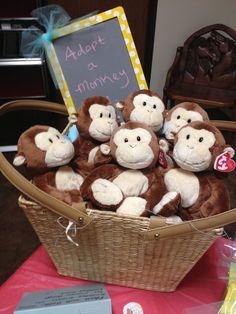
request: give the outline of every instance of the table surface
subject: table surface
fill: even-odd
[[[192,313],[211,314],[210,310],[204,307],[208,304],[215,304],[221,302],[225,296],[227,284],[225,277],[228,271],[228,262],[222,252],[225,248],[224,244],[229,241],[222,238],[217,240],[213,246],[209,249],[201,259],[184,279],[175,292],[170,292],[166,293],[149,291],[106,284],[106,288],[111,298],[112,304],[112,314],[118,314],[127,313],[141,314],[142,312],[123,311],[124,306],[132,301],[140,304],[145,314],[171,314]],[[50,290],[54,288],[59,288],[85,284],[89,284],[92,282],[73,278],[65,277],[57,274],[55,267],[42,245],[33,254],[0,288],[0,313],[8,314],[13,312],[25,292],[29,292],[41,290]],[[199,312],[199,306],[204,306]],[[211,313],[218,313],[216,311]]]

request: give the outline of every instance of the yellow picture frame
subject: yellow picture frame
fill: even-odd
[[[56,51],[54,48],[53,41],[61,37],[86,28],[109,20],[117,17],[119,23],[121,32],[124,39],[125,43],[130,59],[138,85],[140,89],[148,89],[147,85],[140,61],[138,55],[133,39],[127,20],[125,13],[122,7],[116,7],[116,8],[91,16],[73,22],[61,28],[54,30],[51,34],[51,41],[44,42],[44,46],[47,58],[49,62],[55,78],[57,84],[60,91],[69,114],[73,114],[76,113],[76,108],[71,95],[59,61],[57,55]]]

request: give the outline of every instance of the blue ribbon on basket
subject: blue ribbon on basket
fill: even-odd
[[[43,28],[46,32],[44,32],[40,27],[31,26],[26,30],[22,32],[21,43],[21,52],[23,56],[28,58],[37,57],[41,56],[44,50],[44,45],[53,40],[53,31],[58,28],[65,26],[71,19],[65,10],[61,7],[57,5],[46,5],[48,6],[41,7],[36,9],[31,12],[31,16],[37,19],[38,22]]]

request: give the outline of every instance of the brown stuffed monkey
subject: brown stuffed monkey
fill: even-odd
[[[207,112],[200,106],[196,103],[190,102],[182,102],[169,110],[165,112],[165,117],[164,134],[167,140],[172,141],[173,141],[176,134],[183,126],[189,123],[196,121],[209,121],[209,118]]]
[[[183,220],[188,220],[210,216],[230,209],[230,205],[229,194],[223,182],[214,176],[209,170],[215,169],[233,170],[231,157],[234,155],[234,150],[226,144],[222,134],[217,128],[208,122],[202,122],[196,121],[188,124],[181,128],[175,136],[173,154],[173,159],[179,167],[168,170],[164,173],[164,181],[168,192],[157,205],[153,209],[154,214],[158,214],[168,216],[164,205],[171,200],[176,202],[174,207],[179,208],[176,212]]]
[[[115,130],[110,140],[111,153],[117,164],[110,164],[101,166],[96,169],[86,178],[81,187],[81,194],[84,199],[90,201],[95,208],[113,210],[121,214],[140,216],[149,216],[152,209],[160,200],[166,191],[164,184],[163,179],[155,165],[158,157],[159,148],[155,134],[151,129],[144,124],[137,122],[128,122]]]
[[[116,114],[115,109],[110,102],[106,97],[97,96],[87,98],[83,101],[78,111],[78,118],[77,125],[80,135],[78,139],[74,142],[76,161],[78,168],[83,171],[85,175],[89,174],[94,167],[101,165],[105,163],[109,163],[112,159],[111,155],[109,154],[110,150],[106,151],[106,146],[101,145],[104,143],[109,142],[112,133],[117,126]]]
[[[165,108],[164,104],[158,95],[158,94],[150,90],[140,90],[130,94],[126,99],[117,103],[116,106],[117,109],[122,111],[122,114],[125,122],[131,121],[135,122],[139,122],[147,124],[154,132],[158,132],[162,128],[164,120],[164,112]]]
[[[74,156],[74,148],[71,142],[65,139],[59,131],[51,127],[47,126],[35,125],[22,133],[18,141],[18,152],[15,157],[13,163],[16,166],[26,165],[25,166],[33,178],[32,180],[34,184],[45,192],[71,205],[82,201],[79,190],[80,186],[83,181],[83,175],[74,171],[72,167],[68,165]]]

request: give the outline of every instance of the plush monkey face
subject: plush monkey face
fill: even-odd
[[[89,127],[89,133],[91,137],[101,142],[104,142],[110,139],[112,133],[117,126],[115,109],[111,105],[107,106],[105,106],[98,104],[94,104],[90,106],[89,110],[90,116],[92,121]]]
[[[50,127],[49,127],[47,131],[38,133],[35,137],[34,139],[36,147],[41,150],[45,152],[45,162],[48,167],[55,167],[59,166],[64,165],[70,162],[74,155],[74,147],[71,142],[67,140],[61,135],[59,131],[54,128]]]
[[[177,164],[183,169],[195,172],[211,169],[216,157],[223,152],[226,145],[223,137],[219,130],[209,123],[203,122],[193,122],[180,129],[176,136],[175,141],[173,153],[173,157]]]
[[[123,125],[116,130],[113,135],[110,141],[112,157],[116,160],[118,164],[126,168],[133,169],[142,169],[154,166],[157,160],[159,149],[156,137],[152,130],[145,125],[141,123],[133,122],[128,122]]]
[[[15,166],[19,166],[25,164],[28,168],[32,169],[37,172],[42,172],[42,169],[55,167],[64,165],[70,162],[70,161],[74,156],[74,147],[71,142],[67,140],[55,129],[51,127],[45,126],[41,126],[37,125],[25,131],[20,137],[18,143],[18,152],[13,162]]]
[[[173,140],[176,133],[185,125],[194,121],[209,121],[209,118],[205,110],[204,110],[197,104],[195,103],[186,102],[179,104],[172,108],[167,114],[166,120],[166,124],[165,137],[169,140]]]
[[[162,128],[163,124],[163,113],[165,108],[164,104],[157,94],[151,91],[147,90],[140,90],[140,91],[133,93],[124,101],[123,114],[125,122],[131,121],[144,123],[151,127],[154,132],[156,132]]]
[[[115,128],[117,127],[116,114],[114,107],[110,103],[108,99],[104,97],[89,97],[82,103],[78,113],[79,116],[77,124],[81,135],[87,138],[91,138],[100,142],[105,142],[109,140]]]

